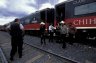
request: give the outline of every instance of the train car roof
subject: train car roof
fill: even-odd
[[[40,12],[48,10],[55,9],[53,8],[46,8],[38,11]]]
[[[55,5],[55,8],[57,6],[64,5],[64,3],[71,2],[75,0],[68,0],[63,2],[62,2]]]

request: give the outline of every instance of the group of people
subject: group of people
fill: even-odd
[[[57,36],[58,40],[59,41],[63,43],[63,44],[62,48],[66,48],[66,42],[72,45],[74,42],[75,34],[77,30],[76,29],[72,23],[66,23],[63,21],[61,21],[58,25],[56,29],[57,29],[57,33],[58,37]]]
[[[53,42],[54,36],[54,32],[56,36],[56,40],[62,42],[63,44],[62,48],[66,48],[66,42],[67,42],[72,45],[74,42],[75,34],[77,30],[76,29],[72,23],[66,23],[63,21],[61,21],[56,28],[55,30],[54,27],[51,23],[48,28],[49,36],[49,42]],[[41,45],[44,44],[46,44],[45,39],[45,23],[43,22],[41,22],[40,32],[41,34]]]
[[[14,56],[18,49],[19,57],[20,58],[22,58],[23,41],[24,33],[24,28],[22,24],[20,24],[20,20],[17,18],[13,21],[15,22],[13,22],[8,26],[7,27],[7,31],[10,33],[11,37],[11,44],[12,48],[10,54],[10,60],[13,61]],[[59,41],[63,43],[62,49],[63,48],[67,47],[66,46],[66,44],[67,40],[71,40],[69,42],[70,44],[74,44],[73,43],[75,36],[74,36],[76,32],[76,28],[72,25],[72,23],[67,24],[63,21],[61,21],[56,28],[55,30],[54,27],[51,23],[48,28],[49,35],[48,39],[49,37],[49,42],[53,42],[54,36],[53,37],[54,33],[55,32],[57,36],[57,40],[61,40]],[[40,33],[41,41],[41,45],[44,45],[42,44],[46,45],[45,39],[46,37],[46,31],[45,24],[46,23],[42,22],[40,24]]]

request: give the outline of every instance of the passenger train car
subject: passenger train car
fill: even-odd
[[[64,2],[56,5],[55,8],[56,12],[55,10],[56,14],[55,13],[56,17],[56,21],[55,19],[56,22],[54,23],[57,23],[61,21],[62,20],[63,20],[67,23],[73,23],[74,25],[77,29],[77,33],[76,36],[77,34],[76,38],[78,38],[78,42],[80,40],[84,40],[85,41],[90,38],[95,38],[96,36],[96,0],[75,0],[68,2]]]

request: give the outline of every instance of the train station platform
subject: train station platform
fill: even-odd
[[[19,58],[18,54],[16,52],[16,55],[14,57],[14,61],[10,61],[10,57],[11,45],[11,39],[9,38],[11,38],[9,34],[5,32],[1,32],[0,30],[0,49],[1,51],[2,49],[2,54],[0,50],[0,62],[1,63],[73,63],[73,61],[70,61],[57,56],[44,51],[30,45],[26,44],[25,40],[24,39],[23,50],[23,54],[22,58]],[[28,39],[27,40],[28,42]]]
[[[25,36],[24,41],[33,46],[46,51],[54,54],[67,59],[74,61],[78,63],[96,63],[96,48],[90,46],[84,45],[79,44],[75,43],[73,45],[67,44],[67,45],[65,49],[62,48],[62,44],[56,43],[55,41],[53,42],[48,42],[48,39],[46,39],[46,43],[48,44],[41,46],[40,42],[40,38],[31,36]]]
[[[73,45],[67,44],[66,48],[64,49],[62,48],[62,44],[56,43],[54,39],[54,42],[48,42],[48,39],[46,39],[46,45],[43,45],[43,47],[40,43],[40,38],[39,37],[31,36],[26,35],[24,38],[24,43],[26,43],[32,46],[41,50],[42,50],[46,51],[55,55],[59,55],[57,56],[68,59],[74,61],[78,63],[96,63],[96,48],[90,46],[84,45],[79,44],[75,43]],[[8,51],[6,48],[10,48],[9,46],[11,46],[7,43],[6,43],[3,45],[1,46],[4,47],[5,44],[6,46],[7,47],[2,50],[4,50],[5,49],[7,50],[4,52],[8,52],[8,53],[6,53],[5,57],[6,56],[9,57],[9,50],[10,51],[9,49]],[[6,34],[1,36],[7,36],[3,38],[4,37],[1,38],[0,36],[0,41],[2,39],[6,39],[3,41],[8,42],[9,38],[10,40],[8,33],[3,33]],[[0,42],[1,44],[4,42]],[[25,46],[24,49],[26,48]]]

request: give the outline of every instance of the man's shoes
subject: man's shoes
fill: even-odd
[[[10,60],[13,61],[13,59],[14,58],[10,57]]]
[[[22,56],[19,56],[19,58],[22,58]]]
[[[65,49],[67,47],[64,46],[61,48]]]

